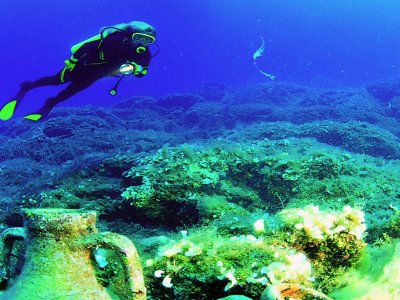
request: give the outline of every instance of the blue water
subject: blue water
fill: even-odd
[[[144,20],[158,28],[158,42],[162,52],[152,61],[148,77],[123,82],[116,97],[109,96],[108,91],[115,83],[114,77],[101,80],[83,92],[66,101],[63,105],[74,106],[89,104],[109,105],[132,95],[145,95],[158,96],[173,92],[191,91],[204,83],[211,82],[236,87],[269,80],[255,69],[252,63],[252,55],[259,46],[261,35],[267,41],[264,55],[258,60],[261,68],[276,76],[278,80],[317,85],[361,85],[373,80],[398,76],[400,65],[400,40],[397,35],[400,30],[400,2],[393,0],[341,0],[337,1],[313,0],[260,1],[252,0],[156,0],[148,1],[124,0],[71,1],[49,0],[2,0],[0,6],[0,50],[2,73],[1,79],[0,102],[8,101],[17,91],[18,83],[27,79],[32,80],[42,76],[57,73],[63,66],[63,61],[70,56],[70,46],[97,33],[101,27],[134,20]],[[61,88],[43,88],[29,93],[21,111],[29,111]]]
[[[170,242],[161,234],[182,229],[200,230],[203,225],[219,226],[230,242],[235,234],[247,234],[261,212],[271,214],[269,231],[277,230],[272,215],[284,209],[311,204],[340,211],[346,204],[364,210],[368,233],[364,237],[369,249],[373,245],[388,244],[386,256],[371,251],[371,260],[380,257],[382,261],[365,261],[361,268],[364,278],[373,281],[382,274],[380,291],[398,293],[398,278],[382,272],[400,236],[400,174],[400,0],[63,0],[0,0],[0,56],[1,60],[0,107],[15,96],[20,82],[55,74],[63,68],[72,46],[100,32],[101,28],[135,20],[145,21],[157,28],[157,42],[161,51],[152,60],[148,74],[143,78],[132,77],[121,82],[117,96],[111,97],[108,92],[116,83],[117,78],[104,78],[61,104],[45,122],[31,122],[20,117],[38,110],[46,99],[55,95],[66,86],[39,88],[28,93],[13,119],[0,123],[0,240],[3,228],[23,225],[19,213],[21,207],[58,207],[96,209],[105,228],[133,236],[145,251],[155,251],[155,245]],[[208,292],[217,287],[221,296],[227,296],[221,283],[222,261],[207,260],[210,266],[205,285],[184,267],[169,264],[184,280],[174,280],[174,292],[184,292],[184,286],[194,293]],[[346,251],[301,243],[296,247],[310,251],[326,248],[339,270],[318,278],[314,287],[334,291],[324,279],[339,273],[344,266],[336,255],[350,261],[356,251],[346,252],[355,244],[346,244]],[[253,65],[253,57],[264,39],[266,51],[256,60],[260,70],[277,77],[273,82]],[[356,281],[348,289],[360,294],[374,292],[376,285],[369,287]],[[165,293],[166,299],[189,299],[176,297],[150,283],[148,291]],[[254,281],[255,265],[252,260],[244,260]],[[242,261],[241,256],[229,250],[231,261]],[[291,247],[283,233],[277,235],[285,247]],[[343,239],[328,244],[333,247],[343,247]],[[311,257],[330,263],[321,253]],[[5,286],[0,275],[0,300]],[[395,270],[395,259],[386,271]],[[250,294],[245,285],[240,294]],[[220,254],[210,248],[205,253]],[[182,230],[178,239],[187,238]],[[351,298],[344,288],[344,299]],[[259,263],[260,275],[266,275]],[[87,107],[88,104],[108,107]],[[221,246],[219,236],[214,242]]]

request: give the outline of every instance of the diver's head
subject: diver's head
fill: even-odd
[[[154,43],[156,38],[156,29],[151,25],[145,22],[139,21],[131,21],[133,22],[127,23],[127,24],[132,32],[131,40],[131,44],[134,46],[139,46],[146,47],[149,45]]]
[[[101,34],[102,39],[103,39],[116,30],[126,32],[130,35],[126,37],[126,42],[131,44],[132,46],[136,48],[137,53],[142,53],[146,51],[148,46],[154,43],[156,39],[156,29],[148,23],[140,21],[131,21],[133,22],[117,24],[113,26],[106,27],[102,29]],[[113,30],[110,32],[108,32],[108,29]],[[125,44],[125,38],[124,41]]]

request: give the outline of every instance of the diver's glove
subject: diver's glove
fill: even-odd
[[[71,73],[75,67],[77,62],[78,62],[78,58],[77,60],[74,56],[71,56],[69,59],[64,61],[66,69],[70,70]]]
[[[134,70],[133,74],[136,76],[144,76],[147,72],[147,68],[145,68],[142,66],[134,62],[131,62],[131,64],[134,68]]]

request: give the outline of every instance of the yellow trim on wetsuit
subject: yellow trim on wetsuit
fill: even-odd
[[[104,61],[104,52],[100,49],[105,38],[101,40],[98,46],[98,51],[100,60]]]
[[[80,48],[85,44],[93,41],[101,39],[101,35],[99,34],[96,35],[91,37],[72,46],[71,49],[71,53],[73,54]]]
[[[60,81],[61,83],[65,83],[65,73],[67,69],[67,67],[63,67],[65,68],[61,71],[60,76]]]

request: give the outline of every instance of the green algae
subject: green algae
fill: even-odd
[[[304,253],[312,264],[315,280],[311,285],[320,291],[330,292],[343,283],[340,278],[363,257],[364,242],[347,233],[341,233],[323,240],[309,239],[303,232],[294,230],[292,226],[282,226],[277,215],[285,208],[303,208],[311,204],[319,206],[321,210],[340,211],[346,204],[365,211],[368,234],[365,238],[368,243],[391,243],[399,234],[396,202],[400,196],[399,162],[357,154],[320,144],[310,139],[288,139],[272,141],[266,139],[246,143],[226,142],[222,148],[219,144],[201,145],[165,146],[156,153],[137,156],[137,160],[128,159],[118,168],[128,170],[120,180],[120,185],[116,184],[104,191],[100,188],[107,177],[101,178],[101,173],[111,173],[103,168],[99,174],[71,178],[57,189],[45,193],[37,201],[44,205],[76,206],[95,205],[104,213],[122,211],[125,224],[109,223],[131,236],[138,243],[144,264],[149,259],[153,260],[152,264],[145,267],[146,281],[151,299],[173,299],[178,295],[183,298],[209,299],[210,295],[221,297],[234,293],[256,298],[260,296],[265,286],[249,281],[254,272],[249,262],[263,261],[266,266],[274,261],[275,252],[270,250],[269,244]],[[229,239],[251,235],[260,238],[254,231],[253,223],[261,218],[265,221],[266,231],[263,238],[267,246],[254,250],[254,244],[236,243]],[[188,237],[166,235],[163,231],[133,230],[129,223],[133,221],[144,225],[149,224],[176,231],[183,227],[189,231]],[[184,246],[184,251],[167,259],[157,251],[163,247],[171,247],[175,243]],[[227,291],[223,291],[230,281],[217,265],[235,269],[234,276],[239,283]],[[173,287],[168,287],[168,280],[162,284],[166,276],[155,277],[154,272],[162,270],[171,276]],[[185,239],[202,249],[202,254],[189,256],[184,253],[197,253],[197,248],[188,242],[184,244]],[[152,237],[152,245],[146,245],[147,237]],[[163,239],[154,237],[164,234]],[[102,197],[102,191],[108,196]]]

